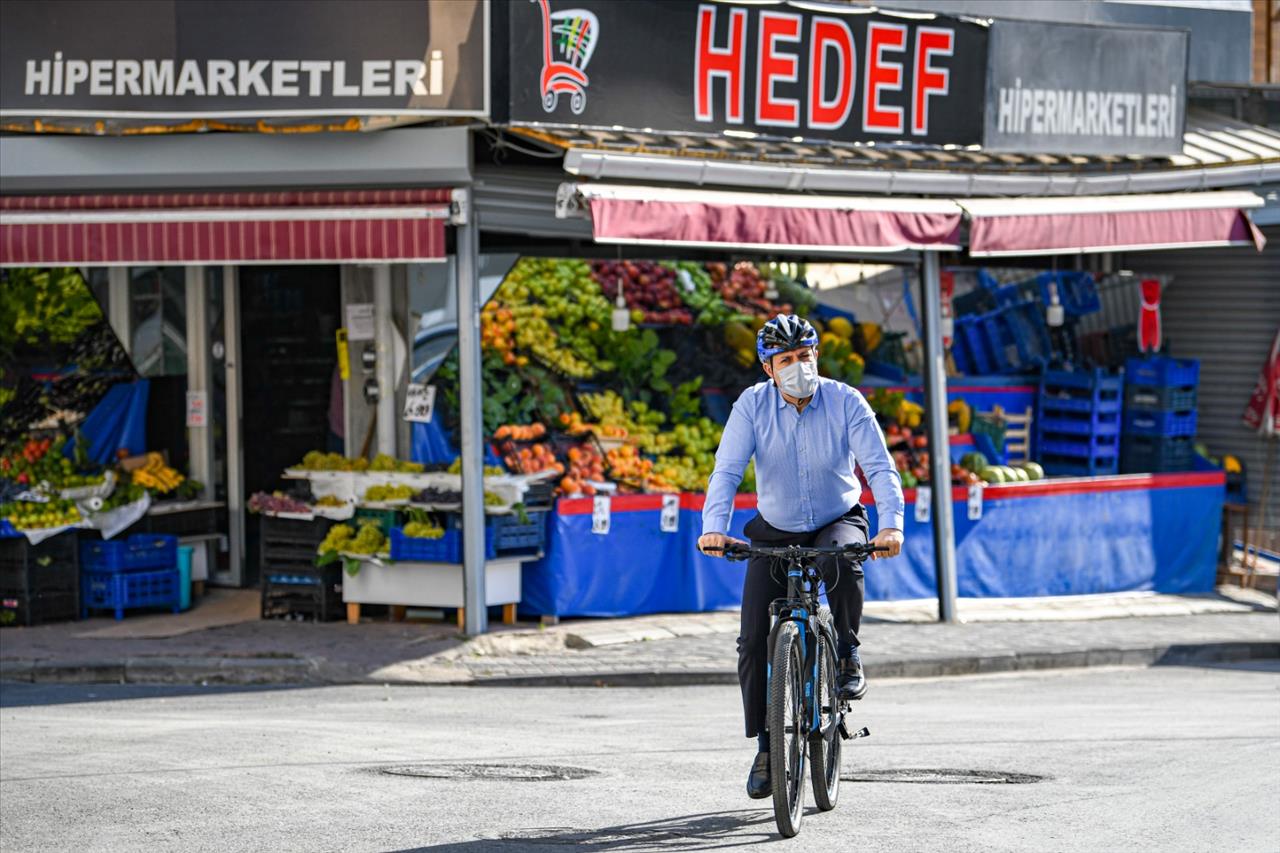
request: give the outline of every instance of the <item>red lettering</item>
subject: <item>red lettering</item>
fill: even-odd
[[[900,134],[904,131],[904,119],[902,107],[880,105],[880,97],[883,90],[897,91],[903,89],[903,65],[899,62],[886,62],[883,57],[884,50],[904,51],[906,43],[907,26],[902,25],[872,22],[868,26],[863,102],[863,128],[865,132]]]
[[[846,121],[852,106],[856,59],[852,33],[842,20],[826,17],[814,17],[811,24],[810,57],[809,127],[815,129],[831,129],[841,127]],[[828,100],[823,96],[828,75],[826,59],[829,50],[834,50],[839,70],[833,75],[837,85],[834,97]]]
[[[758,49],[756,103],[756,124],[763,125],[795,127],[799,125],[799,103],[797,99],[776,97],[774,93],[775,82],[794,82],[798,80],[798,56],[777,52],[777,42],[799,42],[801,19],[799,15],[770,12],[761,12],[760,17],[760,32]]]
[[[912,135],[927,135],[929,126],[928,115],[929,97],[933,95],[945,95],[949,93],[949,68],[936,69],[930,64],[933,56],[953,56],[954,30],[931,27],[919,27],[916,32],[914,81],[912,104]]]
[[[724,79],[726,88],[726,122],[740,124],[744,121],[745,52],[747,13],[744,9],[730,9],[729,40],[727,47],[719,47],[712,44],[714,35],[717,6],[700,4],[698,14],[695,65],[695,116],[698,121],[709,122],[714,121],[710,82],[715,78]]]

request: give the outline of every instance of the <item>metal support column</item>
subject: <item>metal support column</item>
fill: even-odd
[[[945,356],[942,331],[940,270],[938,252],[926,250],[923,254],[922,279],[925,402],[930,459],[931,514],[934,537],[934,551],[940,622],[956,622],[956,580],[954,528],[952,506]]]
[[[131,305],[129,285],[129,273],[127,267],[108,267],[108,316],[109,322],[121,345],[127,354],[132,354],[132,346],[130,320],[130,311]]]
[[[187,353],[187,393],[202,402],[205,421],[203,426],[188,426],[189,476],[205,485],[202,497],[211,500],[213,493],[213,474],[214,456],[210,393],[212,381],[208,335],[206,279],[204,266],[186,266],[185,272],[186,339]]]
[[[226,472],[230,548],[227,577],[217,579],[233,586],[240,586],[244,579],[243,561],[245,550],[244,487],[241,412],[242,414],[240,350],[240,325],[238,268],[232,264],[223,267],[224,344],[225,350]]]
[[[462,477],[465,633],[473,636],[487,631],[487,616],[485,582],[485,524],[483,486],[483,439],[478,237],[478,229],[472,214],[463,204],[462,222],[456,228],[458,326]]]
[[[373,268],[374,313],[377,359],[375,372],[379,394],[376,408],[377,428],[377,451],[393,457],[397,456],[396,440],[397,428],[395,373],[395,333],[392,308],[391,270],[389,264],[379,264]]]

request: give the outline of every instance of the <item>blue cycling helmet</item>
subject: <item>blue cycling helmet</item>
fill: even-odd
[[[764,324],[757,335],[757,354],[762,363],[768,362],[774,355],[799,348],[817,346],[819,341],[816,330],[808,321],[793,314],[779,314]]]

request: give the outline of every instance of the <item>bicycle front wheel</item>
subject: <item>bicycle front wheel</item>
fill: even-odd
[[[804,730],[805,705],[804,696],[803,650],[798,629],[794,623],[784,623],[779,629],[775,643],[771,666],[767,721],[770,734],[770,767],[775,819],[782,837],[793,837],[798,833],[803,812],[807,739]]]

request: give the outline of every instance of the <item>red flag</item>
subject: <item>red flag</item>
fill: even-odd
[[[1268,357],[1261,370],[1256,384],[1243,416],[1244,423],[1264,436],[1274,437],[1280,427],[1280,329],[1279,327]]]

